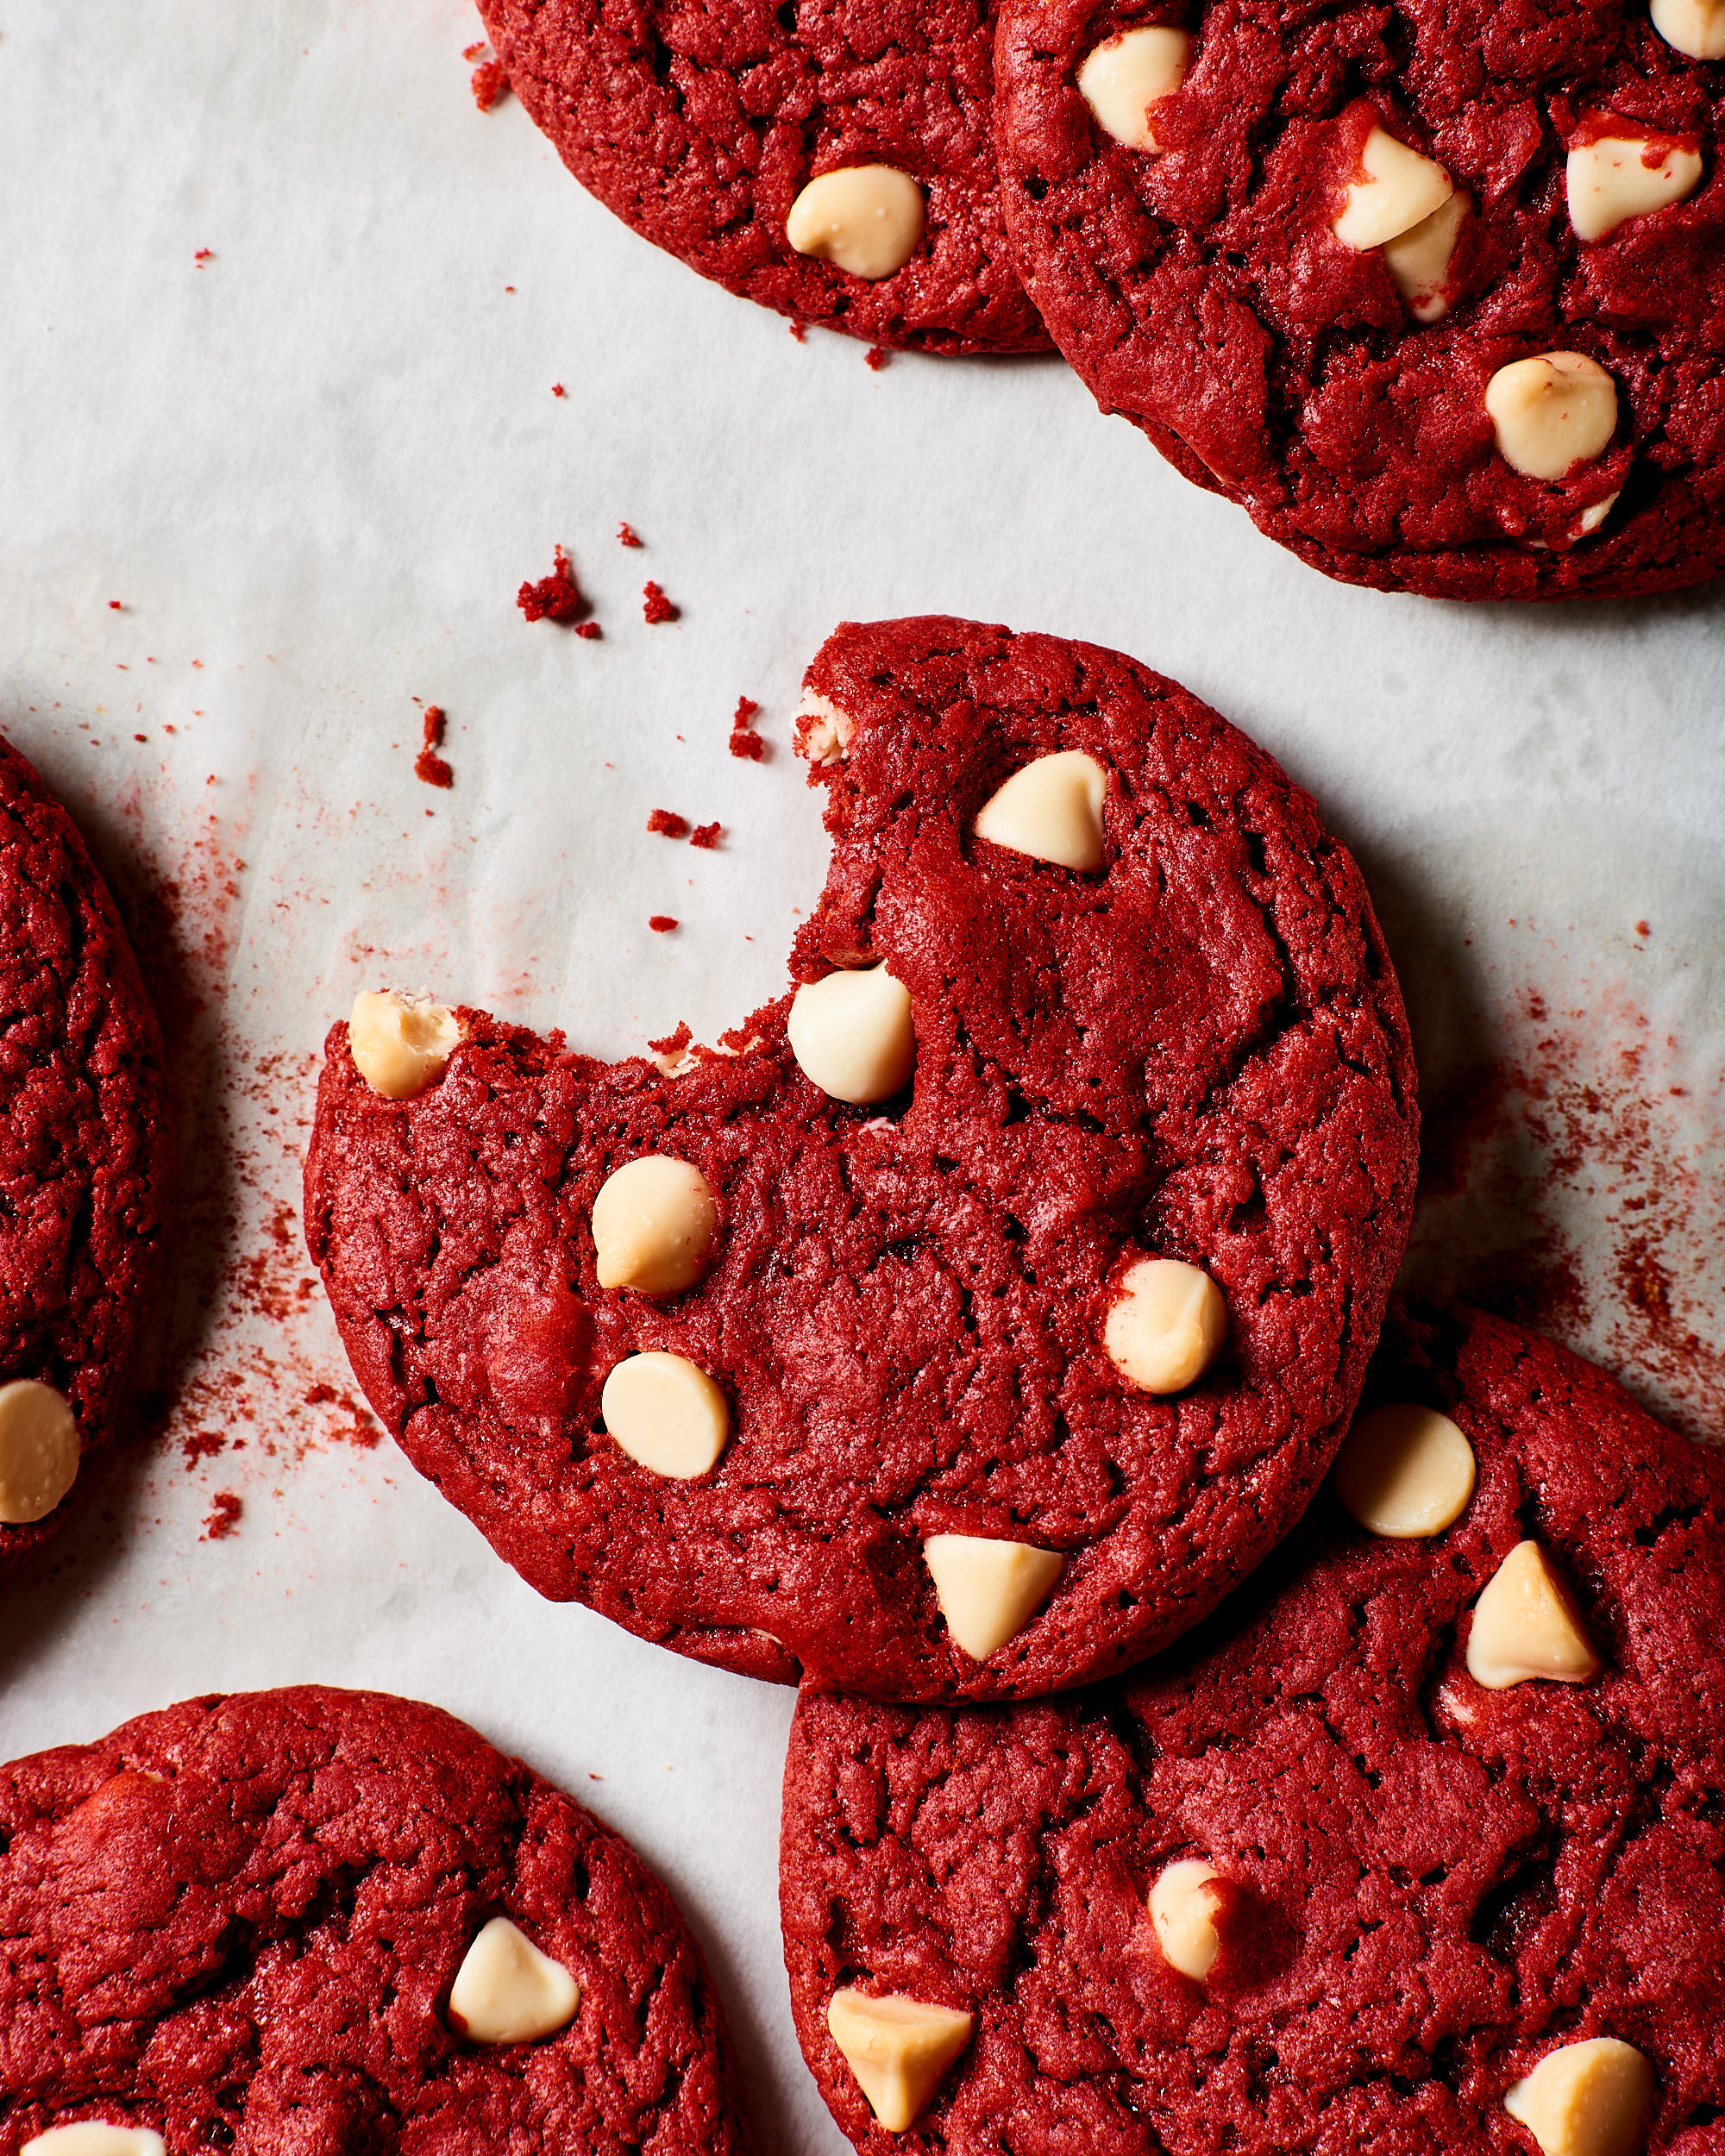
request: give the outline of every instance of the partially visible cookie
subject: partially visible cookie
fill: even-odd
[[[1003,0],[997,51],[997,126],[1005,213],[1027,285],[1057,343],[1105,409],[1130,417],[1187,475],[1241,502],[1262,530],[1324,573],[1352,582],[1462,599],[1657,592],[1707,579],[1725,565],[1725,182],[1716,155],[1725,94],[1725,19],[1712,1],[1562,0],[1534,8],[1473,0],[1347,0],[1316,9],[1262,0]]]
[[[810,667],[800,744],[827,798],[831,869],[790,962],[799,987],[668,1071],[641,1057],[607,1065],[480,1012],[367,993],[329,1034],[305,1175],[307,1240],[366,1395],[411,1459],[543,1594],[584,1601],[643,1635],[727,1667],[906,1698],[1028,1696],[1122,1668],[1190,1626],[1274,1546],[1317,1488],[1352,1406],[1408,1228],[1416,1153],[1413,1063],[1398,988],[1358,868],[1273,760],[1176,685],[1099,647],[937,617],[841,627]]]
[[[1050,342],[1018,279],[999,210],[991,128],[994,0],[935,0],[929,6],[865,0],[480,0],[487,30],[517,95],[582,185],[637,232],[729,289],[802,322],[844,330],[873,344],[944,353],[1045,351]]]
[[[901,2147],[957,2156],[1083,2147],[1094,2156],[1277,2156],[1292,2150],[1384,2156],[1703,2156],[1719,2148],[1725,2088],[1725,1463],[1659,1426],[1598,1369],[1501,1321],[1458,1312],[1392,1314],[1333,1480],[1285,1545],[1198,1633],[1117,1685],[1038,1705],[919,1713],[804,1691],[785,1782],[781,1891],[793,2004],[805,2053],[834,2115],[860,2149]]]
[[[666,1893],[627,1845],[564,1795],[439,1709],[380,1694],[297,1688],[191,1702],[132,1720],[97,1744],[47,1751],[0,1769],[0,2144],[10,2155],[36,2136],[85,2120],[160,2136],[172,2153],[229,2148],[263,2155],[562,2150],[590,2156],[740,2156],[748,2147],[718,2006],[698,1952]],[[132,2141],[130,2156],[160,2156],[160,2142]]]
[[[70,820],[22,755],[0,741],[0,1573],[10,1569],[65,1521],[83,1457],[114,1438],[139,1332],[160,1282],[172,1167],[172,1136],[159,1027],[112,902]]]

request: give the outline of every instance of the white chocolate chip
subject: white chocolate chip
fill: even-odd
[[[449,1994],[449,2015],[469,2041],[488,2045],[535,2041],[554,2034],[568,2024],[580,2005],[580,1988],[568,1969],[537,1949],[510,1920],[500,1916],[491,1919],[472,1940]]]
[[[1725,0],[1652,0],[1650,14],[1654,28],[1667,43],[1690,58],[1709,61],[1725,58]]]
[[[1613,492],[1584,511],[1578,523],[1578,536],[1589,536],[1602,527],[1620,497],[1621,489]]]
[[[1459,189],[1423,221],[1383,244],[1383,255],[1388,273],[1411,317],[1422,323],[1434,323],[1449,310],[1447,287],[1450,266],[1460,232],[1472,206],[1470,196]]]
[[[889,166],[867,165],[831,172],[810,181],[799,194],[787,219],[786,233],[791,247],[804,255],[823,259],[862,279],[875,282],[895,274],[913,255],[924,233],[925,213],[923,191],[908,175]]]
[[[693,1284],[706,1269],[717,1231],[717,1200],[705,1175],[692,1164],[672,1156],[649,1154],[630,1162],[605,1179],[591,1211],[599,1285],[605,1288],[627,1288],[650,1297],[674,1294]]]
[[[975,2015],[894,1994],[873,1998],[849,1986],[835,1991],[828,2008],[827,2026],[833,2040],[844,2057],[881,2127],[893,2134],[905,2132],[921,2113],[949,2065],[969,2042],[975,2024]]]
[[[915,1044],[909,992],[883,965],[860,971],[837,971],[795,991],[787,1023],[787,1035],[798,1065],[812,1083],[831,1097],[856,1105],[890,1099],[908,1082],[915,1061]]]
[[[805,690],[795,724],[800,753],[813,765],[829,767],[844,761],[856,733],[856,721],[833,701],[815,691]]]
[[[1647,163],[1649,138],[1632,132],[1603,136],[1570,149],[1566,167],[1566,191],[1571,222],[1578,237],[1586,242],[1603,239],[1627,222],[1682,201],[1693,193],[1702,177],[1703,160],[1696,150],[1667,144],[1654,164]]]
[[[1484,402],[1494,425],[1498,451],[1514,469],[1529,477],[1547,481],[1560,479],[1579,465],[1597,459],[1609,446],[1617,423],[1617,394],[1611,375],[1590,358],[1572,352],[1555,351],[1517,360],[1496,371],[1487,387]]]
[[[1220,1952],[1221,1941],[1215,1921],[1220,1897],[1214,1890],[1220,1876],[1213,1867],[1200,1859],[1183,1859],[1166,1867],[1157,1878],[1148,1898],[1149,1913],[1164,1959],[1177,1971],[1199,1983],[1208,1978]]]
[[[431,1000],[364,990],[355,997],[349,1021],[349,1049],[354,1064],[371,1087],[386,1099],[399,1100],[413,1098],[440,1077],[461,1035],[459,1022],[451,1010]]]
[[[42,1519],[61,1501],[75,1482],[80,1458],[80,1439],[72,1410],[66,1398],[48,1384],[20,1379],[0,1386],[0,1522],[25,1525]]]
[[[83,2121],[48,2129],[23,2144],[19,2156],[166,2156],[164,2137],[152,2130],[119,2126],[96,2121]]]
[[[1381,246],[1421,224],[1454,193],[1453,183],[1445,167],[1407,147],[1379,127],[1372,127],[1361,150],[1362,176],[1347,187],[1343,209],[1332,223],[1336,238],[1357,253]]]
[[[1469,1672],[1485,1689],[1502,1689],[1539,1677],[1577,1684],[1590,1680],[1601,1666],[1568,1593],[1536,1541],[1527,1539],[1514,1546],[1476,1601],[1465,1659]]]
[[[1043,1606],[1064,1570],[1064,1555],[1015,1541],[947,1533],[931,1536],[924,1543],[924,1555],[950,1635],[963,1651],[980,1663],[1019,1633]]]
[[[1091,51],[1078,70],[1076,85],[1098,125],[1116,141],[1132,150],[1156,153],[1161,149],[1149,109],[1180,89],[1189,64],[1192,40],[1187,30],[1153,25],[1114,35]]]
[[[1226,1304],[1214,1282],[1198,1267],[1177,1260],[1147,1258],[1132,1263],[1121,1277],[1118,1299],[1110,1306],[1104,1324],[1103,1346],[1111,1362],[1136,1388],[1159,1396],[1179,1392],[1195,1383],[1214,1361],[1226,1337]]]
[[[1008,850],[1074,869],[1091,872],[1101,864],[1103,855],[1103,810],[1107,777],[1102,767],[1083,751],[1072,750],[1044,755],[1015,772],[995,793],[975,818],[975,834]]]
[[[729,1435],[729,1409],[723,1392],[706,1373],[683,1357],[662,1351],[632,1355],[612,1367],[601,1393],[601,1413],[607,1432],[625,1453],[654,1473],[680,1480],[705,1475],[718,1459]]]
[[[1332,1473],[1336,1494],[1349,1514],[1371,1533],[1390,1539],[1424,1539],[1443,1532],[1465,1511],[1475,1488],[1477,1467],[1473,1451],[1457,1424],[1434,1409],[1409,1402],[1382,1406],[1357,1419],[1346,1435]]]
[[[1649,2061],[1635,2047],[1615,2039],[1595,2038],[1564,2046],[1547,2054],[1527,2077],[1514,2084],[1504,2096],[1504,2109],[1531,2132],[1544,2156],[1632,2156],[1643,2146],[1647,2115],[1652,2100],[1653,2075]]]

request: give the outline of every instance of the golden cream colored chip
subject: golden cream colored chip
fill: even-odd
[[[833,1098],[857,1105],[881,1101],[900,1091],[910,1078],[916,1056],[911,999],[904,987],[883,965],[859,971],[838,971],[796,990],[787,1023],[787,1037],[797,1063],[812,1083]]]
[[[1076,86],[1100,128],[1116,141],[1131,149],[1155,153],[1162,147],[1157,137],[1151,108],[1180,89],[1189,65],[1192,41],[1189,32],[1171,27],[1152,25],[1115,35],[1091,50],[1077,72]]]
[[[1596,460],[1609,445],[1616,426],[1619,402],[1611,374],[1590,358],[1573,352],[1554,351],[1510,363],[1493,374],[1485,393],[1485,408],[1494,424],[1498,451],[1518,473],[1545,481],[1560,480],[1581,464]]]
[[[409,998],[392,993],[361,992],[355,998],[349,1021],[349,1049],[354,1065],[373,1090],[392,1101],[413,1098],[440,1077],[461,1035],[458,1020],[451,1010],[427,999]]]
[[[80,1438],[71,1405],[62,1394],[47,1384],[31,1380],[16,1380],[0,1386],[0,1522],[25,1525],[42,1519],[63,1500],[76,1479],[80,1460]]]
[[[1347,1433],[1333,1470],[1333,1486],[1344,1507],[1370,1532],[1388,1539],[1421,1539],[1440,1533],[1458,1518],[1472,1497],[1477,1470],[1473,1451],[1458,1425],[1434,1409],[1408,1402],[1382,1406],[1357,1419]]]
[[[969,2041],[975,2024],[974,2015],[896,1995],[872,1997],[848,1986],[833,1993],[826,2016],[829,2034],[845,2059],[882,2128],[893,2134],[906,2132],[923,2110],[948,2066]]]
[[[22,2144],[20,2156],[166,2156],[163,2136],[149,2129],[125,2127],[98,2121],[82,2121],[49,2129]]]
[[[1667,43],[1690,58],[1709,61],[1725,58],[1725,0],[1651,0],[1650,15],[1653,28]]]
[[[1166,1867],[1157,1878],[1148,1897],[1149,1914],[1164,1957],[1173,1969],[1199,1983],[1208,1979],[1222,1944],[1216,1923],[1220,1897],[1214,1890],[1220,1877],[1214,1868],[1200,1859],[1183,1859]]]
[[[1357,253],[1382,246],[1421,224],[1454,193],[1453,183],[1444,166],[1409,148],[1379,127],[1372,127],[1361,152],[1362,176],[1348,185],[1342,210],[1332,224],[1336,238]]]
[[[536,1948],[511,1921],[499,1915],[482,1927],[469,1946],[449,1993],[449,2014],[460,2032],[473,2042],[491,2045],[534,2041],[552,2034],[569,2023],[580,2006],[580,1988],[567,1969]]]
[[[1484,1689],[1499,1689],[1540,1678],[1573,1683],[1589,1681],[1601,1666],[1569,1595],[1537,1542],[1528,1539],[1515,1545],[1475,1602],[1466,1656],[1468,1671]]]
[[[886,279],[902,268],[915,252],[924,233],[925,212],[923,190],[907,174],[888,166],[869,165],[830,172],[810,181],[798,195],[787,220],[786,233],[791,247],[804,255],[827,260],[848,273],[873,282]]]
[[[1527,2077],[1513,2085],[1504,2096],[1504,2109],[1531,2132],[1544,2156],[1634,2156],[1644,2145],[1647,2118],[1653,2094],[1653,2071],[1647,2059],[1635,2047],[1615,2039],[1595,2038],[1565,2046],[1547,2054]]]
[[[831,699],[813,690],[805,690],[796,718],[795,729],[799,752],[812,765],[828,767],[844,761],[856,731],[856,720]]]
[[[1411,317],[1422,323],[1434,323],[1449,310],[1447,286],[1451,263],[1461,229],[1472,207],[1469,195],[1459,189],[1421,222],[1383,244],[1383,255],[1388,273]]]
[[[613,1366],[601,1391],[601,1414],[607,1432],[624,1451],[650,1471],[670,1478],[690,1479],[708,1472],[720,1457],[729,1435],[729,1409],[723,1392],[706,1373],[683,1357],[670,1352],[651,1351],[630,1357]]]
[[[1140,1389],[1160,1396],[1182,1391],[1195,1382],[1214,1363],[1226,1337],[1226,1307],[1220,1288],[1201,1269],[1176,1259],[1145,1258],[1133,1263],[1121,1276],[1119,1296],[1107,1310],[1102,1343],[1109,1359],[1127,1380]]]
[[[1043,756],[1015,772],[990,799],[975,819],[975,834],[995,844],[1028,856],[1083,872],[1096,869],[1103,859],[1103,811],[1107,778],[1101,766],[1082,751],[1065,751]]]
[[[674,1156],[649,1154],[630,1162],[606,1178],[595,1199],[591,1215],[599,1286],[607,1289],[625,1288],[652,1297],[675,1294],[699,1281],[707,1266],[717,1231],[718,1206],[712,1188],[699,1169]]]
[[[962,1651],[980,1663],[1020,1632],[1043,1606],[1061,1576],[1066,1561],[1063,1554],[1016,1541],[947,1533],[925,1539],[923,1552],[950,1634]]]
[[[1693,193],[1702,177],[1703,161],[1698,151],[1667,145],[1653,165],[1647,163],[1649,139],[1633,131],[1630,122],[1619,122],[1629,132],[1602,136],[1569,150],[1566,169],[1566,192],[1571,222],[1578,237],[1586,242],[1603,239],[1627,222],[1682,201]]]

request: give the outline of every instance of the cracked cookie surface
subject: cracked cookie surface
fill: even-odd
[[[608,1065],[471,1010],[441,1075],[413,1100],[383,1100],[355,1069],[345,1026],[329,1033],[306,1171],[307,1237],[364,1391],[406,1452],[533,1585],[697,1657],[767,1677],[811,1674],[881,1697],[1024,1696],[1120,1669],[1189,1626],[1276,1543],[1318,1486],[1354,1401],[1407,1232],[1416,1150],[1413,1067],[1399,993],[1358,868],[1270,758],[1179,686],[1101,648],[936,617],[840,629],[812,663],[804,733],[834,843],[825,893],[794,941],[791,973],[806,984],[877,958],[910,995],[914,1077],[897,1097],[852,1107],[818,1089],[798,1066],[783,997],[668,1075],[641,1057]],[[590,1217],[599,1188],[627,1161],[658,1152],[693,1164],[712,1191],[718,1227],[699,1284],[659,1300],[599,1286]],[[1228,1332],[1220,1360],[1176,1397],[1138,1390],[1103,1350],[1123,1264],[1146,1254],[1200,1267],[1222,1290]],[[716,1465],[688,1478],[650,1472],[606,1432],[600,1388],[624,1357],[678,1356],[720,1388],[731,1420]],[[1079,752],[1106,772],[1099,867],[1078,872],[979,838],[976,815],[1021,768]],[[956,1642],[929,1568],[955,1541],[1055,1565],[1058,1582],[1006,1642],[974,1656]]]
[[[634,230],[731,290],[800,321],[842,330],[875,344],[942,353],[1047,351],[1051,343],[1019,280],[999,210],[991,128],[994,16],[991,0],[806,0],[787,6],[749,0],[480,0],[487,30],[517,94],[578,180]],[[916,184],[925,206],[922,239],[895,273],[870,279],[795,249],[786,226],[799,194],[819,175],[864,166],[886,166]]]
[[[1699,581],[1725,564],[1725,176],[1716,162],[1725,68],[1678,50],[1654,28],[1645,0],[1570,0],[1539,8],[1357,0],[1317,9],[1261,0],[1132,9],[1107,0],[1007,0],[999,25],[996,121],[1006,217],[1026,282],[1057,342],[1105,409],[1130,417],[1188,477],[1241,502],[1264,531],[1327,573],[1351,581],[1463,599],[1653,592]],[[1486,394],[1500,369],[1550,352],[1579,354],[1610,376],[1616,419],[1562,477],[1540,478],[1506,460]],[[1126,147],[1093,119],[1076,78],[1088,55],[1121,31],[1182,23],[1194,40],[1181,85],[1151,106],[1159,153]],[[1375,128],[1453,186],[1420,298],[1394,251],[1408,236],[1392,213],[1336,233]],[[1590,150],[1604,135],[1623,142],[1613,190],[1638,177],[1643,209],[1605,231]],[[1662,158],[1675,178],[1647,194]],[[1401,217],[1425,204],[1414,188]]]
[[[1653,2067],[1648,2156],[1716,2149],[1725,2096],[1725,1462],[1657,1425],[1604,1375],[1556,1346],[1484,1316],[1391,1308],[1363,1401],[1434,1406],[1460,1426],[1478,1463],[1472,1501],[1449,1528],[1426,1539],[1381,1540],[1352,1523],[1327,1487],[1285,1544],[1199,1633],[1116,1685],[1037,1705],[921,1712],[803,1692],[787,1761],[781,1855],[782,1910],[794,2009],[805,2053],[834,2115],[859,2147],[888,2147],[825,2025],[837,1987],[903,1995],[975,2015],[975,2034],[900,2147],[949,2152],[1085,2148],[1141,2156],[1370,2149],[1377,2156],[1534,2150],[1501,2109],[1505,2092],[1555,2046],[1600,2036],[1636,2046]],[[1603,1666],[1589,1682],[1484,1689],[1466,1668],[1472,1606],[1513,1547],[1534,1537],[1563,1571]],[[1145,1904],[1164,1868],[1191,1860],[1220,1874],[1220,1954],[1202,1982],[1170,1967]]]
[[[749,2143],[729,2082],[728,2046],[700,1957],[664,1890],[624,1842],[559,1791],[441,1710],[383,1695],[298,1688],[189,1702],[133,1720],[97,1744],[48,1751],[0,1768],[0,1919],[9,1949],[0,1968],[0,2145],[11,2151],[52,2126],[93,2117],[160,2133],[172,2152],[228,2147],[250,2156],[361,2150],[656,2152],[743,2156]],[[480,1927],[501,1915],[574,1977],[580,1998],[566,2024],[535,2041],[464,2042],[449,2022],[449,1990]]]

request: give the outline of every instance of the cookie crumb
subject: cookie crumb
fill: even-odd
[[[722,832],[722,825],[718,821],[696,826],[690,836],[690,845],[706,849],[718,849]]]
[[[689,830],[690,827],[687,818],[673,812],[662,808],[656,808],[651,812],[646,828],[649,833],[663,835],[674,839],[681,839]]]
[[[662,934],[669,932],[677,929],[679,923],[675,917],[656,914],[649,917],[649,926],[653,932]]]
[[[574,624],[574,634],[586,640],[599,640],[602,638],[602,629],[597,622],[588,621]]]
[[[877,345],[869,348],[864,355],[864,364],[873,371],[881,372],[889,364],[889,354],[885,348]]]
[[[789,325],[789,332],[793,338],[800,344],[805,343],[806,339],[806,330],[805,325],[799,322],[792,322]]]
[[[753,730],[752,722],[761,707],[756,700],[743,695],[739,699],[734,714],[729,743],[730,753],[735,758],[760,761],[765,758],[768,745],[764,739]]]
[[[659,1039],[649,1040],[649,1047],[655,1054],[674,1057],[687,1048],[692,1038],[692,1031],[687,1021],[681,1021],[673,1034]]]
[[[629,523],[624,522],[619,524],[618,537],[619,544],[626,548],[639,549],[644,543]]]
[[[650,580],[643,588],[643,617],[649,625],[678,620],[681,610],[668,598],[660,586]]]
[[[243,1503],[240,1495],[229,1492],[220,1492],[216,1495],[211,1510],[204,1521],[204,1533],[201,1539],[212,1541],[226,1539],[234,1533],[243,1512]]]
[[[207,248],[201,248],[195,252],[193,259],[196,266],[201,266],[214,258],[212,250]]]
[[[110,611],[122,611],[122,602],[118,599],[113,599],[107,603]]]
[[[500,61],[492,58],[482,60],[473,71],[470,85],[474,99],[480,112],[488,112],[510,88],[506,73]]]
[[[559,381],[552,385],[551,392],[555,398],[564,399],[568,396],[565,385]]]
[[[571,560],[560,544],[555,549],[553,573],[535,582],[524,582],[518,591],[517,604],[530,624],[545,618],[560,623],[572,622],[586,610],[586,602],[574,577]]]
[[[445,726],[445,714],[441,707],[432,705],[425,706],[423,723],[423,744],[414,763],[414,775],[421,781],[436,787],[448,789],[453,787],[453,771],[449,764],[436,752],[442,745]]]

